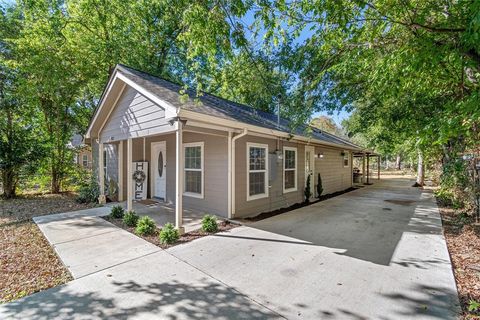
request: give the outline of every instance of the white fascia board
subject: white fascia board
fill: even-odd
[[[314,143],[319,145],[330,146],[347,150],[351,150],[356,151],[361,149],[350,147],[343,145],[327,142],[318,139],[305,137],[300,135],[293,135],[289,133],[248,124],[240,122],[207,115],[192,111],[188,110],[180,109],[178,116],[183,118],[196,120],[201,121],[218,125],[223,125],[226,127],[242,129],[248,129],[249,132],[255,132],[267,135],[268,136],[272,136],[285,138],[291,140],[293,139],[299,141],[309,144],[310,143]]]

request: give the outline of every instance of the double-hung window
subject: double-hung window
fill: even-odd
[[[251,200],[263,198],[268,197],[268,145],[263,144],[247,143],[247,200]]]
[[[297,148],[291,147],[284,147],[283,163],[284,165],[283,170],[284,168],[284,180],[283,191],[286,192],[297,191]]]
[[[350,156],[349,152],[345,151],[344,150],[343,157],[343,163],[344,167],[348,167],[349,165],[349,160]]]
[[[203,189],[204,185],[204,142],[198,142],[194,143],[184,143],[184,195],[200,198],[204,197]]]
[[[88,156],[87,154],[83,154],[82,157],[82,165],[84,168],[88,167]]]

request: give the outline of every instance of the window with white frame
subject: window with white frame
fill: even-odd
[[[82,157],[82,166],[86,168],[87,166],[88,168],[88,156],[87,154],[83,154]]]
[[[204,164],[204,142],[199,142],[195,143],[184,143],[184,191],[185,195],[196,197],[203,198]]]
[[[251,143],[247,143],[247,200],[252,200],[261,198],[268,197],[268,145]]]
[[[343,163],[344,167],[348,167],[349,165],[349,159],[350,155],[348,151],[344,151],[343,154]]]
[[[293,147],[284,147],[284,156],[283,154],[284,162],[284,184],[283,188],[284,192],[297,191],[297,149]]]

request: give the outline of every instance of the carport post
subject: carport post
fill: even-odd
[[[362,183],[365,183],[365,153],[363,153],[362,156]]]
[[[378,180],[380,180],[380,168],[381,158],[380,154],[377,158],[377,160],[378,168],[377,166],[378,172]]]
[[[184,234],[184,227],[182,226],[183,220],[183,134],[182,130],[183,125],[180,119],[177,119],[176,142],[176,181],[175,204],[175,227],[179,230],[180,234]]]
[[[367,161],[366,165],[367,173],[366,171],[367,175],[367,180],[366,184],[370,184],[369,181],[369,161],[370,155],[371,154],[367,153]]]

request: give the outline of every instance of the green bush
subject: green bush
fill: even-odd
[[[212,233],[217,231],[218,229],[218,224],[215,216],[206,214],[202,219],[202,230],[205,232]]]
[[[170,223],[166,223],[163,227],[160,232],[159,239],[160,237],[160,242],[164,244],[171,244],[179,240],[180,235],[178,231],[174,226],[174,225]]]
[[[304,191],[305,201],[307,203],[311,202],[310,201],[311,193],[311,174],[308,174],[306,182],[306,186]]]
[[[128,226],[131,227],[136,227],[139,219],[139,217],[133,210],[125,213],[123,217],[123,223]]]
[[[318,174],[318,178],[317,181],[318,179],[317,190],[318,197],[319,199],[322,193],[323,193],[323,189],[321,176],[319,172]]]
[[[110,217],[116,219],[122,219],[124,215],[124,210],[122,206],[118,205],[114,206],[113,206],[110,213]]]
[[[137,234],[142,235],[151,235],[155,233],[156,227],[155,223],[153,219],[147,216],[142,216],[144,217],[139,218],[135,231]]]
[[[100,194],[100,190],[97,182],[94,176],[92,174],[91,177],[82,183],[81,184],[78,190],[78,195],[76,199],[77,202],[82,203],[97,203]]]

